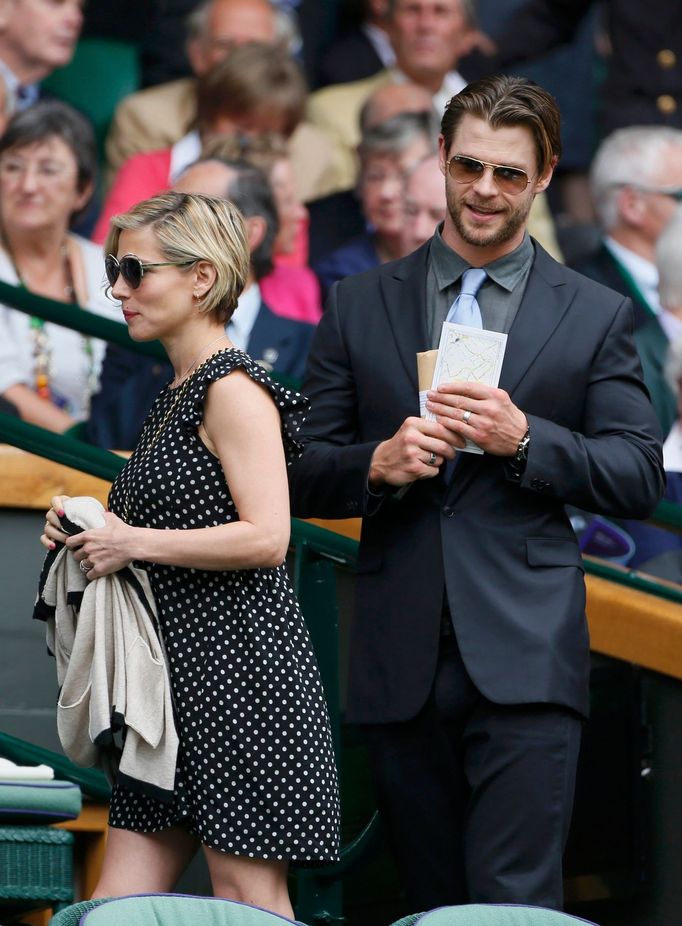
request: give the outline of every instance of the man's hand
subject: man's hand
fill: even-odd
[[[493,455],[510,457],[514,455],[528,427],[526,416],[511,400],[508,394],[503,390],[475,382],[453,382],[440,385],[437,390],[428,392],[427,409],[435,414],[437,422],[442,425],[455,437],[471,439],[484,451]]]
[[[444,461],[454,459],[455,450],[464,446],[464,441],[456,434],[437,422],[429,421],[416,417],[409,417],[403,423],[394,436],[378,445],[372,457],[369,474],[369,484],[371,488],[376,488],[383,484],[401,486],[421,479],[432,478],[438,474],[439,468]]]

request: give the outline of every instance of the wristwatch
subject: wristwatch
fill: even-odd
[[[507,461],[507,467],[511,476],[514,481],[520,481],[525,471],[528,458],[528,450],[530,442],[530,428],[528,427],[524,435],[518,444],[515,455]]]

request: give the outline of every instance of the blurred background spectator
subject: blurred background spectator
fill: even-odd
[[[443,191],[444,178],[440,166],[439,154],[432,154],[426,156],[409,170],[405,179],[404,202],[404,222],[401,243],[402,254],[407,255],[425,243],[433,235],[436,228],[445,218],[446,207]]]
[[[467,0],[439,0],[437,5],[430,0],[388,0],[386,26],[396,57],[395,66],[383,69],[368,79],[327,87],[312,94],[309,101],[308,116],[314,124],[329,134],[343,156],[337,180],[339,190],[353,187],[357,173],[356,149],[360,139],[360,112],[368,97],[379,87],[389,83],[412,82],[430,92],[434,107],[440,118],[448,99],[465,86],[465,80],[456,69],[459,58],[469,50],[474,34],[471,3]]]
[[[273,311],[285,317],[314,324],[319,320],[322,311],[319,284],[313,272],[307,267],[301,249],[300,231],[307,214],[296,193],[291,162],[286,144],[280,136],[269,134],[258,136],[232,135],[214,138],[205,148],[205,155],[228,160],[242,160],[262,170],[269,180],[278,214],[279,228],[273,251],[273,268],[260,281],[263,297]]]
[[[346,4],[345,14],[346,23],[340,22],[341,35],[334,41],[323,57],[320,71],[321,85],[337,84],[360,80],[372,76],[382,69],[392,67],[395,63],[395,54],[388,31],[388,16],[389,0],[357,0],[352,4]]]
[[[620,129],[604,140],[598,149],[590,170],[590,184],[601,235],[600,246],[596,253],[573,264],[575,269],[632,299],[635,313],[635,326],[640,327],[650,318],[657,324],[661,308],[658,293],[658,273],[655,262],[655,249],[658,238],[673,214],[682,186],[682,131],[672,128],[649,126]]]
[[[170,187],[186,167],[200,156],[202,146],[215,137],[238,133],[245,136],[270,132],[290,135],[300,121],[305,106],[306,84],[300,68],[284,49],[254,42],[238,46],[229,56],[203,75],[197,83],[194,127],[168,148],[139,152],[127,160],[118,173],[105,202],[94,237],[101,242],[106,236],[111,216],[127,210],[135,203]],[[316,151],[307,151],[306,158],[314,158]]]
[[[229,198],[245,216],[251,259],[250,273],[234,314],[225,329],[233,343],[268,369],[299,379],[303,377],[313,326],[275,315],[265,303],[259,283],[272,269],[272,252],[278,229],[277,211],[268,180],[261,170],[242,161],[228,161],[209,158],[189,166],[176,185],[177,190]],[[131,449],[136,444],[145,417],[162,386],[173,377],[172,365],[141,356],[110,344],[103,366],[100,391],[93,399],[88,431],[89,441],[106,448]]]
[[[79,113],[59,101],[44,101],[14,115],[0,141],[0,280],[61,302],[77,302],[95,312],[120,320],[120,312],[102,293],[103,261],[101,248],[69,232],[74,219],[87,205],[94,187],[96,164],[95,138],[87,121]],[[96,388],[105,343],[8,307],[0,307],[0,394],[15,406],[22,419],[60,433],[87,416],[90,396]]]
[[[324,301],[333,283],[350,275],[362,272],[380,264],[403,256],[403,235],[405,223],[404,199],[406,175],[422,158],[437,151],[437,136],[433,130],[433,121],[428,113],[402,113],[364,131],[359,147],[360,168],[359,193],[366,229],[361,234],[323,258],[314,268],[319,279]],[[441,174],[441,199],[443,199],[443,183]]]
[[[83,22],[83,0],[5,0],[0,7],[0,74],[4,79],[7,97],[13,101],[11,108],[24,109],[38,101],[42,93],[40,82],[57,68],[66,65],[72,58]]]
[[[278,23],[289,21],[266,0],[205,0],[191,17],[188,49],[193,71],[197,78],[206,78],[208,72],[222,61],[229,60],[238,47],[251,42],[258,42],[279,48],[277,61],[288,60],[290,70],[281,78],[290,84],[294,68],[300,76],[300,68],[290,59],[288,43],[282,40]],[[196,78],[186,78],[146,89],[126,98],[116,111],[107,143],[107,158],[111,169],[116,170],[135,153],[168,147],[182,139],[195,124],[197,113],[197,91]],[[321,133],[299,119],[291,128],[289,141],[299,194],[304,201],[329,192],[334,184],[336,154],[333,147]],[[301,76],[301,87],[306,86]]]

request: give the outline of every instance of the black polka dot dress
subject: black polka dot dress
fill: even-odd
[[[109,825],[141,832],[156,832],[179,824],[197,835],[204,845],[240,856],[286,860],[299,865],[321,864],[337,859],[339,823],[338,787],[328,716],[314,653],[284,566],[219,572],[143,563],[151,581],[167,652],[180,746],[174,798],[170,803],[130,791],[120,783],[114,783]],[[219,462],[197,436],[208,385],[239,367],[269,391],[280,410],[287,459],[300,452],[295,437],[304,416],[307,400],[271,381],[263,369],[240,350],[228,349],[215,354],[175,391],[166,386],[154,403],[135,452],[111,488],[109,508],[134,526],[165,529],[191,529],[218,525],[239,519]]]

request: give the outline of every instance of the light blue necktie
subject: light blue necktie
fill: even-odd
[[[476,294],[487,277],[486,271],[479,268],[469,268],[462,276],[461,289],[449,311],[445,321],[477,328],[483,327],[480,307],[476,298]]]

